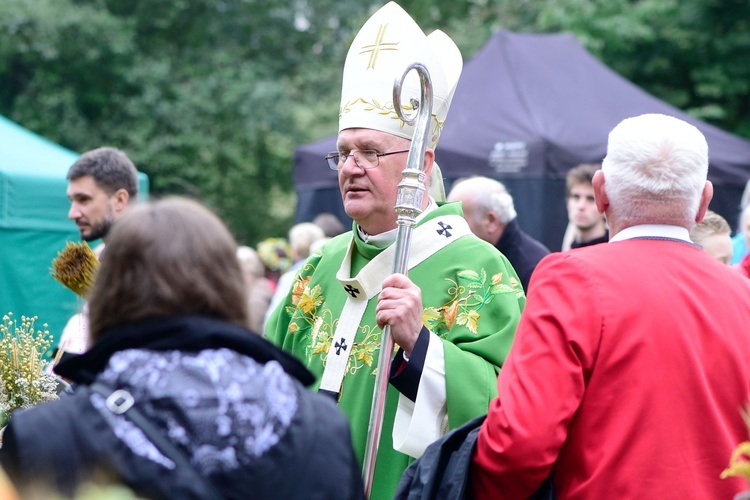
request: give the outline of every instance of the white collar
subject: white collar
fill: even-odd
[[[398,228],[393,229],[376,235],[369,235],[357,224],[357,231],[360,238],[365,242],[379,248],[384,248],[396,241]],[[426,214],[438,208],[434,199],[430,195],[428,205],[417,218],[415,222],[421,221]]]
[[[609,243],[635,238],[650,237],[670,238],[692,243],[689,236],[689,232],[686,228],[679,226],[656,224],[643,224],[629,227],[622,230],[610,238]]]

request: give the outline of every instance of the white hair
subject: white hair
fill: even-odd
[[[674,117],[658,114],[645,114],[623,120],[609,134],[607,153],[602,164],[605,182],[605,191],[610,203],[611,214],[621,220],[635,221],[645,220],[692,225],[696,217],[708,172],[708,146],[704,136],[696,127]]]
[[[496,180],[486,177],[479,176],[471,177],[460,181],[455,185],[462,184],[470,189],[473,194],[475,207],[480,208],[474,210],[474,216],[476,222],[480,222],[482,217],[490,211],[494,211],[497,215],[499,220],[502,224],[507,224],[516,218],[517,214],[514,207],[513,199],[503,184]]]
[[[321,227],[313,223],[307,222],[294,225],[289,232],[289,242],[296,259],[301,259],[305,258],[309,255],[311,245],[316,241],[325,237],[325,233]]]

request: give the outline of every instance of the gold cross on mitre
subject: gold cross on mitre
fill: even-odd
[[[398,50],[396,47],[399,42],[384,42],[383,40],[388,24],[384,24],[379,27],[375,42],[374,44],[366,45],[362,47],[360,54],[370,53],[367,69],[375,69],[375,65],[380,51],[385,50],[393,51]]]

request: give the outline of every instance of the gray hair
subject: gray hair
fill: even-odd
[[[307,222],[297,224],[290,229],[289,234],[289,242],[296,259],[301,259],[305,258],[309,255],[311,245],[316,241],[325,237],[325,233],[321,227],[313,223]]]
[[[313,219],[312,223],[322,228],[326,237],[331,237],[339,235],[346,231],[346,228],[337,216],[331,213],[324,212],[319,214]]]
[[[475,206],[481,209],[475,211],[474,215],[478,223],[484,215],[490,211],[494,211],[502,224],[507,224],[516,218],[517,212],[515,211],[513,199],[503,184],[496,180],[487,177],[477,176],[459,180],[455,185],[462,184],[466,187],[469,187],[474,194],[474,198]]]
[[[658,114],[646,114],[623,120],[609,134],[607,154],[602,165],[605,181],[605,191],[610,203],[611,214],[620,219],[634,222],[658,219],[662,221],[692,226],[698,210],[708,171],[708,146],[704,136],[696,127],[674,117]]]

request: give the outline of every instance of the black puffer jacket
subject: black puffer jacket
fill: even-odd
[[[17,486],[44,484],[69,495],[95,471],[112,474],[139,494],[149,498],[208,498],[208,494],[196,474],[205,476],[223,498],[346,499],[363,498],[359,468],[351,446],[348,423],[342,413],[327,399],[304,388],[313,381],[313,375],[298,362],[248,330],[214,319],[191,316],[156,319],[113,329],[88,352],[58,365],[56,372],[74,381],[75,391],[57,401],[14,414],[5,434],[0,460]],[[112,389],[126,389],[135,399],[135,407],[190,459],[191,469],[177,466],[124,415],[118,415],[106,408],[104,397],[90,389],[95,380]]]

